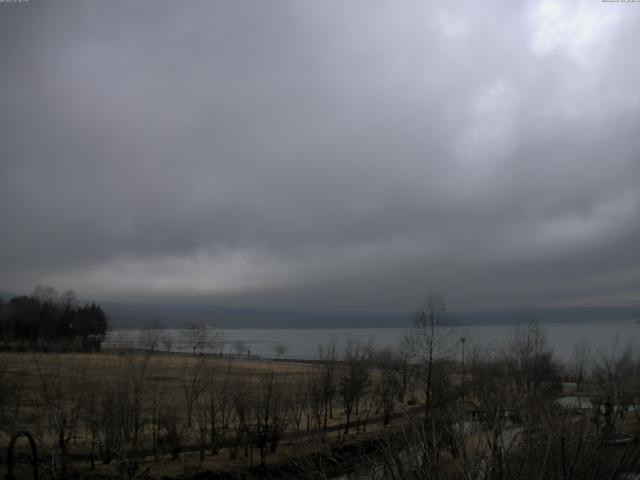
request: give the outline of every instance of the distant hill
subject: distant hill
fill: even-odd
[[[201,304],[130,304],[111,302],[100,302],[106,311],[114,328],[178,328],[193,322],[213,325],[220,328],[338,328],[379,327],[406,327],[412,325],[413,319],[411,314],[404,312],[385,313],[375,312],[354,312],[318,313],[298,311],[250,309]]]
[[[105,311],[113,328],[180,328],[192,322],[211,325],[222,328],[358,328],[409,327],[413,325],[415,311],[398,311],[386,312],[372,311],[317,313],[302,311],[258,309],[225,306],[201,303],[149,303],[96,301]],[[451,312],[454,322],[461,325],[510,324],[532,320],[542,323],[547,323],[604,320],[640,320],[640,305],[629,307],[579,307],[557,308],[530,308]],[[7,301],[18,294],[0,293],[0,298]],[[84,304],[95,300],[78,299],[79,303]]]
[[[409,311],[381,312],[344,312],[322,313],[282,310],[252,309],[206,304],[175,303],[171,304],[143,304],[108,302],[100,302],[110,319],[110,323],[115,328],[179,328],[192,322],[213,325],[219,328],[356,328],[409,327],[413,325],[414,313]],[[592,307],[588,308],[565,308],[547,309],[537,308],[463,312],[454,312],[450,315],[457,324],[466,325],[491,324],[511,324],[523,321],[536,321],[541,323],[601,320],[625,320],[640,319],[640,307]]]
[[[459,323],[471,325],[476,324],[510,324],[531,321],[542,323],[563,323],[589,321],[640,320],[640,306],[623,307],[576,307],[554,308],[528,308],[459,313],[453,315]]]

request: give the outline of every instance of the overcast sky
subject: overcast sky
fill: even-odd
[[[48,1],[31,0],[27,3],[0,3],[0,292],[28,292],[38,283],[74,289],[81,298],[209,301],[228,305],[316,310],[413,308],[430,291],[442,291],[453,308],[514,306],[635,305],[640,298],[640,3],[585,1],[428,2],[423,0]]]

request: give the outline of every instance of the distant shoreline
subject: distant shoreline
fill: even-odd
[[[401,325],[352,325],[330,326],[320,326],[316,325],[304,326],[218,326],[213,322],[209,324],[204,323],[205,326],[219,330],[342,330],[365,329],[409,329],[413,328],[413,324]],[[583,323],[607,323],[611,322],[620,323],[636,323],[640,325],[640,320],[632,318],[614,318],[612,319],[578,319],[558,320],[554,319],[544,320],[500,321],[491,322],[487,321],[471,322],[452,322],[452,326],[457,327],[507,326],[516,326],[533,322],[542,325],[578,324]],[[156,327],[147,324],[139,326],[131,325],[109,327],[109,331],[116,331],[179,330],[184,329],[188,325],[179,326],[173,325]]]

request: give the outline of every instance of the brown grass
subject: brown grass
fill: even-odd
[[[322,367],[312,364],[292,363],[229,357],[196,357],[186,354],[148,354],[141,352],[114,352],[89,354],[77,353],[58,354],[52,353],[0,353],[0,372],[4,371],[2,379],[4,385],[14,384],[18,386],[21,417],[20,427],[35,432],[45,444],[55,445],[55,438],[43,430],[41,425],[29,424],[41,412],[46,398],[45,388],[57,388],[63,397],[68,398],[80,391],[95,395],[98,402],[100,387],[121,383],[127,376],[145,370],[143,391],[159,391],[165,403],[174,404],[179,415],[184,415],[184,384],[191,379],[198,368],[202,369],[205,377],[228,372],[232,381],[259,382],[261,377],[272,372],[283,377],[286,382],[295,382],[303,376]],[[176,476],[199,469],[209,469],[221,471],[231,471],[235,469],[246,469],[250,461],[241,454],[234,460],[230,460],[230,452],[223,449],[217,456],[208,455],[202,463],[197,453],[186,453],[178,460],[172,461],[165,457],[150,463],[153,473]],[[277,463],[315,448],[317,437],[312,437],[283,442],[277,454],[267,456],[267,463]],[[86,454],[89,448],[88,431],[80,425],[77,433],[78,439],[72,442],[70,450],[71,454]],[[103,466],[96,460],[97,469],[90,474],[96,478],[107,478],[114,473],[113,465]],[[336,396],[333,419],[329,421],[329,426],[339,425],[344,420],[341,416],[338,396]],[[88,461],[73,464],[74,471],[81,472],[82,478],[89,476]],[[334,444],[345,439],[340,432],[332,432],[326,435],[326,444]],[[185,436],[185,444],[196,444],[196,429]],[[6,449],[9,439],[7,434],[0,431],[0,448]],[[360,439],[355,429],[346,439]],[[254,463],[260,462],[257,450],[254,454]],[[368,432],[375,431],[379,426],[368,426]],[[149,405],[144,405],[145,413],[150,409]],[[304,416],[301,429],[306,427]],[[145,429],[145,436],[149,442],[148,433]],[[0,474],[4,476],[3,465]]]

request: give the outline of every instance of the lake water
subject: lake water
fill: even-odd
[[[270,358],[275,356],[274,347],[279,344],[287,348],[285,358],[311,359],[316,356],[319,345],[326,344],[335,336],[339,352],[349,338],[356,338],[366,342],[370,341],[378,348],[398,346],[409,329],[403,328],[346,328],[344,329],[222,329],[217,331],[221,333],[225,341],[224,353],[235,354],[234,343],[243,342],[245,355],[248,350],[253,355]],[[590,344],[594,355],[623,349],[632,343],[636,348],[640,346],[640,324],[632,320],[621,321],[617,320],[542,324],[549,342],[559,358],[569,361],[575,344],[583,339]],[[465,338],[468,349],[472,343],[499,348],[514,334],[517,325],[477,325],[456,327],[453,338]],[[147,336],[149,332],[134,330],[117,330],[109,332],[105,341],[105,347],[122,345],[137,346]],[[169,335],[172,339],[171,351],[190,351],[183,330],[163,330],[159,335]]]

